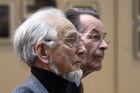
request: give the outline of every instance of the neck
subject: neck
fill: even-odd
[[[38,61],[34,63],[33,66],[36,67],[46,70],[52,72],[51,67],[50,69],[49,64],[43,63],[45,62]]]

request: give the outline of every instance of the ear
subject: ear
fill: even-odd
[[[49,47],[45,44],[41,42],[39,43],[37,43],[35,47],[36,52],[39,59],[40,60],[45,63],[49,64]]]

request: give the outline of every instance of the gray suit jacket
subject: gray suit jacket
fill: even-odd
[[[28,80],[24,83],[18,86],[14,89],[12,93],[49,93],[46,89],[34,75],[31,75]]]

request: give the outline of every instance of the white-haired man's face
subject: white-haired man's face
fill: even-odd
[[[52,71],[58,75],[60,75],[64,78],[70,81],[74,82],[81,79],[81,78],[83,74],[82,70],[80,69],[82,58],[83,58],[86,51],[86,50],[81,39],[80,33],[78,33],[78,31],[76,29],[67,19],[63,18],[59,17],[61,18],[57,18],[56,21],[58,21],[56,28],[58,32],[58,38],[54,40],[53,40],[55,44],[52,46],[54,47],[49,49],[51,50],[45,51],[47,52],[49,51],[49,65]]]

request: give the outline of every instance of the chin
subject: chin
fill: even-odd
[[[83,76],[83,72],[80,68],[80,70],[76,70],[68,73],[65,73],[63,76],[63,78],[71,82],[75,82],[79,81],[82,77]]]
[[[92,65],[92,67],[94,70],[95,71],[100,71],[102,67],[102,64],[101,63],[99,64],[100,63]]]
[[[96,71],[100,71],[101,69],[101,67],[99,67],[94,70]]]

